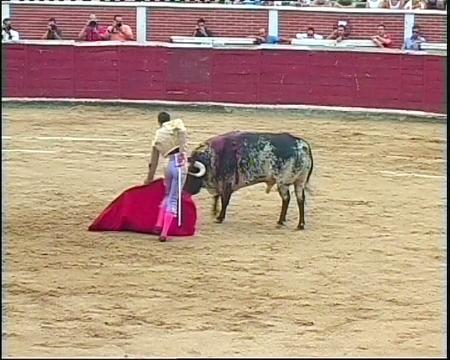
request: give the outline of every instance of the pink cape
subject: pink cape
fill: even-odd
[[[159,206],[163,200],[165,193],[165,189],[163,179],[158,179],[147,185],[136,186],[126,190],[111,203],[98,217],[89,227],[89,231],[128,231],[151,234],[157,234],[155,227],[159,210]],[[168,231],[168,236],[191,236],[195,234],[195,230],[197,219],[197,210],[190,194],[184,192],[182,206],[182,222],[181,227],[178,227],[178,221],[175,217]]]

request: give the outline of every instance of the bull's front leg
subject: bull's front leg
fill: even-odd
[[[215,221],[217,223],[222,223],[226,215],[226,210],[230,200],[231,196],[231,190],[227,189],[228,190],[224,190],[220,196],[221,198],[221,210],[218,216]]]
[[[218,205],[219,195],[214,195],[213,198],[212,215],[215,217],[217,216],[218,208],[217,210]]]
[[[286,220],[286,216],[290,200],[289,186],[280,184],[277,184],[278,191],[282,199],[282,205],[279,219],[277,223],[279,226],[284,225],[284,224]]]

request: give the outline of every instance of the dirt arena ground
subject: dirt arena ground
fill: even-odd
[[[290,204],[288,224],[283,230],[275,227],[281,204],[276,188],[266,195],[263,184],[245,189],[233,196],[226,221],[219,226],[210,219],[211,200],[205,191],[197,197],[202,219],[199,236],[159,243],[156,237],[129,233],[91,233],[86,230],[95,217],[124,189],[142,183],[146,175],[150,143],[160,108],[105,106],[3,105],[4,125],[2,158],[6,173],[6,214],[7,296],[7,352],[9,356],[185,356],[442,356],[446,354],[445,307],[446,246],[445,241],[445,125],[441,122],[394,121],[373,117],[266,111],[209,111],[173,109],[173,114],[182,116],[191,130],[192,146],[210,136],[234,129],[289,131],[310,141],[316,161],[311,183],[312,194],[307,196],[306,230],[295,231],[298,213],[294,200]]]

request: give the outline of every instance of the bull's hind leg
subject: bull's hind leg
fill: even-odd
[[[284,225],[284,224],[286,220],[286,216],[290,200],[289,186],[287,185],[277,184],[278,191],[282,199],[282,205],[279,219],[277,224],[280,225]]]
[[[269,180],[266,183],[267,187],[266,188],[266,192],[267,194],[270,193],[271,190],[276,183],[276,180],[273,178]]]
[[[295,193],[299,210],[299,222],[297,228],[299,230],[303,230],[305,225],[304,210],[305,197],[305,193],[303,181],[299,181],[294,184],[295,188]]]

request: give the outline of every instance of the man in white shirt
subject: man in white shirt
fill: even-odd
[[[2,35],[2,41],[16,41],[20,39],[19,34],[18,32],[13,29],[12,28],[11,21],[9,18],[5,18],[4,20],[3,18]]]
[[[323,36],[315,33],[315,31],[314,27],[311,26],[307,28],[307,32],[305,33],[296,34],[296,37],[300,39],[323,39]]]

